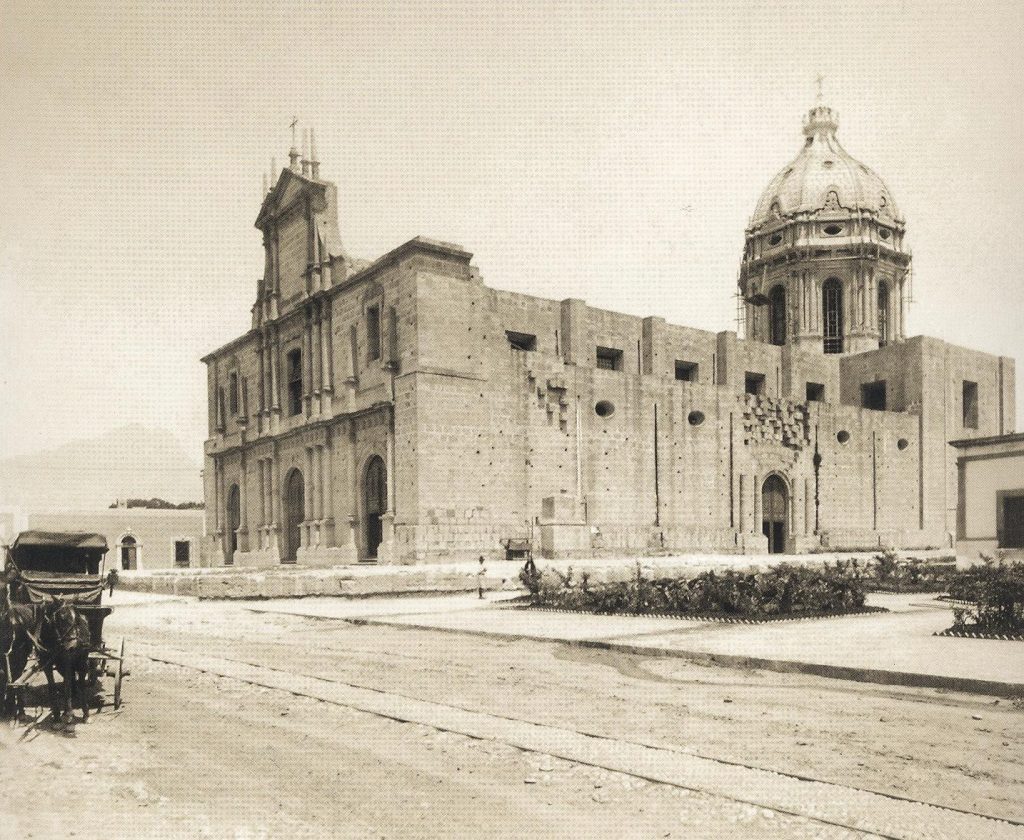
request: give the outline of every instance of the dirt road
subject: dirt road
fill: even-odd
[[[346,707],[153,661],[136,654],[120,711],[108,710],[63,733],[47,728],[4,728],[1,737],[2,837],[431,837],[435,836],[800,837],[867,836],[838,826],[602,769],[415,724],[397,722]],[[982,698],[920,690],[896,690],[823,679],[708,668],[676,660],[645,659],[534,642],[498,640],[253,613],[242,604],[179,601],[118,608],[109,620],[108,636],[124,633],[139,651],[161,649],[223,658],[373,689],[383,695],[427,700],[493,716],[649,744],[662,744],[706,756],[1017,820],[1024,818],[1024,710]]]

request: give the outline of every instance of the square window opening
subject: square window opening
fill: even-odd
[[[600,369],[621,371],[623,364],[623,351],[619,349],[600,347],[596,347],[596,366]]]
[[[883,380],[861,385],[862,407],[867,409],[883,411],[887,408],[886,389],[886,381]]]
[[[697,382],[699,369],[698,363],[696,363],[680,360],[675,360],[675,379],[678,381],[693,382]]]
[[[513,350],[524,351],[535,351],[537,340],[535,335],[510,331],[506,331],[506,336],[510,346]]]
[[[806,402],[824,402],[825,398],[825,387],[823,383],[807,382],[806,385]]]
[[[964,380],[962,390],[962,412],[963,426],[966,428],[977,429],[979,425],[978,414],[978,388],[977,383]]]
[[[180,567],[188,567],[190,564],[190,543],[186,540],[179,540],[174,542],[174,552],[175,566]]]
[[[1024,549],[1024,491],[1017,490],[1013,491],[1003,491],[997,494],[997,542],[999,548],[1014,549]]]
[[[765,390],[765,374],[747,372],[745,376],[745,393],[759,396],[764,394]]]

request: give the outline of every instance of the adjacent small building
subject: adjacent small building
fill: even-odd
[[[105,510],[46,512],[29,512],[19,530],[66,531],[83,531],[102,534],[106,537],[109,549],[105,568],[126,571],[197,567],[205,564],[202,559],[204,511],[200,509],[185,510],[134,508],[112,508]]]
[[[958,557],[975,560],[982,555],[993,556],[997,554],[1024,559],[1024,433],[950,441],[957,453],[958,499],[956,548]]]

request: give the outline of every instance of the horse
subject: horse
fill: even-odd
[[[91,648],[91,637],[88,622],[85,617],[68,602],[59,596],[52,596],[41,604],[41,618],[37,656],[46,675],[50,691],[52,712],[54,721],[70,722],[76,688],[84,722],[89,718],[88,686],[89,666],[88,654]],[[62,696],[58,694],[53,674],[55,668],[63,679]]]
[[[0,575],[0,585],[3,589],[3,595],[0,599],[0,653],[3,657],[0,668],[0,710],[4,715],[23,714],[24,708],[20,692],[7,692],[9,688],[23,673],[33,646],[32,635],[37,633],[38,618],[34,606],[27,604],[13,604],[10,599],[9,583],[17,576],[15,571],[9,570]]]

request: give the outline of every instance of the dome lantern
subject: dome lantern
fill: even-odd
[[[827,106],[817,105],[808,112],[804,119],[803,132],[806,137],[811,138],[817,135],[834,135],[838,128],[838,114]]]

